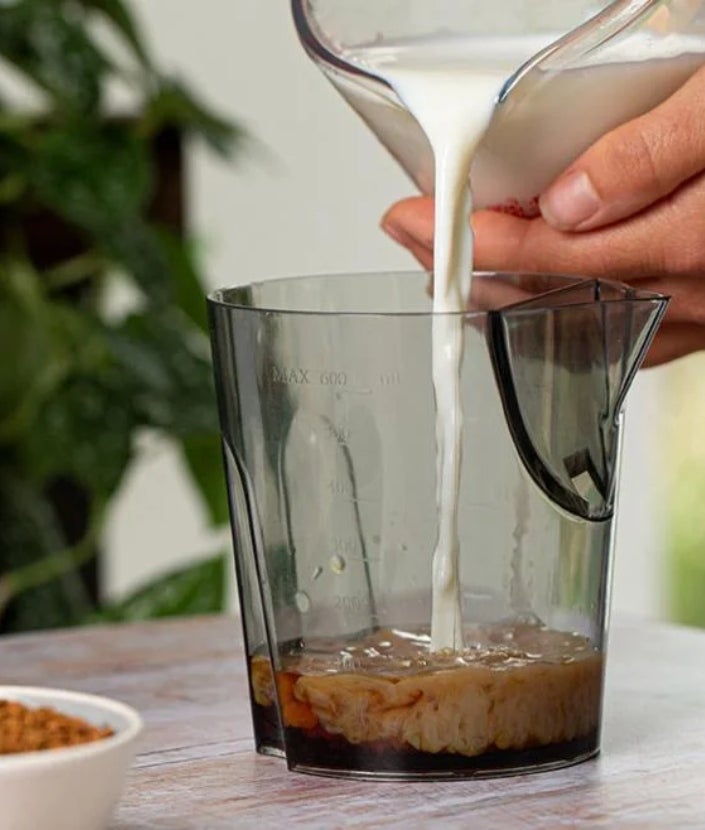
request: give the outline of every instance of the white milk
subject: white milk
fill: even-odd
[[[678,88],[704,61],[705,44],[701,38],[673,34],[657,40],[638,32],[575,67],[557,73],[538,70],[530,73],[494,113],[490,125],[477,148],[471,174],[475,208],[499,207],[526,214],[537,213],[536,198],[552,180],[601,135],[656,106]],[[417,122],[391,93],[387,93],[377,85],[356,77],[354,84],[337,74],[330,79],[424,193],[434,193],[434,162],[432,149]],[[511,39],[431,38],[414,44],[430,57],[433,51],[461,61],[464,54],[472,67],[492,49],[507,59],[507,78],[529,57],[555,39],[548,34]],[[382,57],[385,49],[357,50],[343,56],[371,68],[364,55],[375,52]],[[509,56],[517,57],[510,66]]]
[[[433,379],[436,399],[437,489],[439,532],[433,563],[432,650],[463,648],[459,573],[458,507],[463,416],[460,395],[460,374],[463,345],[462,317],[452,313],[464,310],[469,295],[472,269],[472,236],[467,218],[472,206],[467,182],[472,170],[472,189],[481,206],[498,206],[530,213],[532,200],[599,135],[658,104],[687,79],[703,61],[703,42],[670,37],[660,43],[665,59],[639,61],[640,55],[654,57],[653,41],[638,38],[620,42],[616,50],[599,55],[600,64],[589,63],[557,73],[536,70],[526,76],[517,92],[495,110],[495,103],[506,79],[545,43],[533,38],[433,38],[349,50],[344,58],[388,82],[406,109],[376,102],[372,110],[346,96],[402,162],[427,165],[409,170],[423,189],[436,194],[434,270]],[[427,159],[420,152],[424,146],[412,132],[420,126],[435,163],[435,180],[431,186]],[[404,136],[410,136],[410,146],[404,146]]]
[[[471,176],[476,207],[508,208],[530,216],[537,213],[537,198],[555,178],[597,139],[614,128],[650,110],[666,99],[688,79],[704,61],[705,44],[702,39],[679,36],[664,37],[656,44],[646,36],[634,35],[572,68],[560,71],[536,70],[527,74],[502,105],[497,108],[476,155]],[[655,53],[663,56],[654,60]]]

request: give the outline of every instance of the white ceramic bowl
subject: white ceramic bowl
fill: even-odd
[[[137,712],[124,704],[107,698],[55,689],[13,686],[0,686],[0,700],[17,701],[31,708],[50,707],[61,713],[82,718],[96,726],[108,726],[116,733],[111,737],[76,746],[0,756],[0,829],[5,830],[104,830],[124,785],[126,773],[134,757],[136,740],[142,728],[142,720]]]

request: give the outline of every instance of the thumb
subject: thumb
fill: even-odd
[[[578,231],[591,230],[635,214],[674,191],[677,187],[705,168],[705,119],[701,118],[705,107],[705,67],[692,76],[682,87],[662,104],[649,112],[609,132],[584,153],[540,198],[541,213],[548,224],[561,231]]]

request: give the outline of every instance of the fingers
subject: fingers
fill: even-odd
[[[705,282],[700,284],[703,277],[694,276],[690,277],[680,277],[653,279],[644,278],[633,281],[632,285],[637,288],[669,296],[670,301],[666,318],[668,323],[686,326],[695,326],[701,329],[705,339]]]
[[[648,228],[634,228],[629,232],[622,225],[589,235],[570,235],[557,231],[541,219],[527,220],[490,212],[477,214],[472,218],[475,235],[475,266],[482,270],[515,271],[568,274],[619,280],[639,277],[649,273],[659,275],[663,273],[664,251],[654,249],[655,243],[653,235],[651,248],[643,244],[643,236],[648,233]]]
[[[381,228],[395,240],[408,247],[408,242],[412,242],[422,248],[433,249],[435,212],[434,201],[432,197],[423,196],[404,199],[396,203],[386,212],[381,221]]]
[[[640,218],[631,231],[638,234],[640,241],[625,245],[625,250],[634,258],[631,262],[625,252],[617,254],[610,246],[623,237],[609,229],[584,236],[593,242],[585,247],[582,237],[557,232],[540,219],[529,221],[495,213],[478,213],[473,218],[476,240],[477,270],[532,271],[547,273],[571,273],[622,280],[631,275],[635,287],[673,296],[666,319],[648,353],[644,367],[654,367],[705,348],[705,286],[701,289],[698,282],[705,279],[705,254],[701,240],[705,238],[705,226],[695,221],[700,212],[692,200],[705,202],[696,183],[679,195],[671,209],[661,208],[662,231],[671,237],[672,253],[664,246],[662,262],[681,269],[683,273],[672,274],[667,267],[649,273],[641,264],[645,238],[655,231],[654,226]],[[413,198],[393,206],[383,220],[383,227],[393,226],[395,238],[401,238],[426,269],[432,270],[433,204],[429,198]],[[516,286],[491,281],[474,283],[471,309],[497,308],[523,299]],[[679,206],[687,211],[685,220],[673,219]],[[592,256],[591,245],[596,241],[600,256]]]
[[[648,274],[661,275],[664,271],[665,252],[660,247],[652,227],[650,235],[647,225],[653,225],[649,219],[644,218],[643,227],[625,227],[620,225],[589,234],[572,235],[555,230],[542,219],[525,220],[502,214],[482,212],[472,217],[475,234],[475,267],[480,270],[572,274],[589,277],[601,277],[614,280],[634,278]],[[650,245],[644,245],[644,238],[650,236]]]
[[[421,265],[428,271],[433,271],[434,214],[435,216],[434,202],[431,197],[411,197],[394,204],[381,219],[381,227],[388,235],[400,244],[408,249]]]
[[[407,248],[410,252],[426,271],[432,272],[434,265],[434,254],[432,248],[426,248],[412,240],[407,243]]]
[[[587,233],[573,234],[557,231],[540,218],[528,220],[490,211],[478,212],[471,217],[475,236],[475,270],[568,274],[624,281],[647,278],[660,281],[658,290],[668,293],[683,289],[675,305],[686,304],[701,317],[700,300],[694,303],[693,283],[681,284],[681,277],[705,279],[705,174],[691,180],[678,191],[649,210],[611,226]],[[405,200],[390,208],[383,221],[383,226],[409,247],[426,268],[431,268],[433,251],[433,204],[431,199],[424,197]],[[705,300],[705,287],[697,292]]]
[[[644,289],[672,296],[667,316],[667,323],[705,325],[705,174],[690,181],[675,194],[647,211],[611,226],[587,233],[573,234],[557,231],[540,218],[528,220],[493,212],[480,212],[473,215],[472,222],[475,234],[475,269],[481,271],[580,275],[632,283]],[[390,209],[384,221],[395,225],[397,234],[405,237],[413,253],[426,269],[432,270],[433,206],[430,198],[408,199]],[[484,301],[476,292],[471,299],[481,306]],[[491,297],[486,305],[496,307],[501,304]],[[685,342],[681,331],[678,342]],[[696,336],[690,333],[688,343]]]
[[[671,361],[705,348],[705,329],[701,324],[666,323],[661,328],[648,353],[644,363],[644,367],[654,367]]]
[[[686,181],[705,169],[705,119],[701,118],[705,107],[705,67],[662,104],[650,112],[619,127],[604,136],[582,155],[541,197],[539,205],[545,221],[555,229],[565,231],[584,231],[601,227],[636,213],[671,193]]]
[[[691,180],[670,197],[662,200],[649,210],[610,226],[586,233],[572,234],[559,231],[549,225],[541,218],[527,221],[501,214],[486,212],[474,214],[476,268],[492,270],[519,270],[549,273],[564,273],[626,281],[647,277],[669,279],[685,276],[703,278],[705,266],[705,175]]]

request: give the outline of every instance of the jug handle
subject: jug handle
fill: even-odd
[[[525,423],[514,385],[511,363],[505,337],[501,311],[490,311],[488,315],[487,337],[490,356],[497,385],[508,428],[519,456],[526,470],[545,495],[573,515],[592,520],[608,518],[611,514],[611,499],[606,505],[604,513],[598,516],[591,514],[589,502],[578,494],[567,489],[551,472],[542,459],[535,447]],[[604,485],[591,461],[579,453],[571,459],[565,459],[566,464],[582,462],[582,467],[597,481]]]

